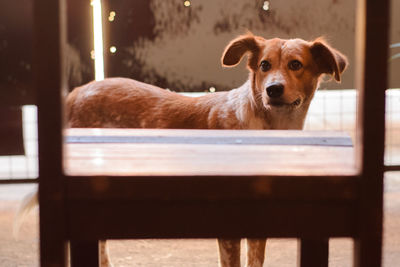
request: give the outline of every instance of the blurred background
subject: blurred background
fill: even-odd
[[[349,89],[354,88],[353,80],[354,72],[353,64],[354,59],[355,1],[335,0],[294,0],[290,1],[230,0],[168,0],[103,0],[103,18],[104,50],[106,76],[121,76],[128,77],[177,91],[206,91],[211,87],[215,87],[217,91],[235,88],[247,79],[247,72],[243,65],[232,69],[221,68],[220,59],[224,48],[231,39],[248,31],[266,38],[300,38],[308,40],[323,36],[336,48],[349,57],[350,65],[344,76],[341,84],[327,83],[322,88],[331,88]],[[0,96],[0,100],[4,103],[16,102],[34,104],[34,93],[32,89],[32,52],[31,48],[33,33],[32,0],[18,0],[12,1],[2,0],[0,4]],[[68,0],[68,73],[71,88],[94,79],[93,58],[93,43],[92,8],[90,0]],[[391,43],[400,42],[400,17],[393,14],[400,9],[400,1],[392,1]],[[390,88],[400,88],[400,75],[394,75],[400,71],[400,60],[395,60],[391,63]]]

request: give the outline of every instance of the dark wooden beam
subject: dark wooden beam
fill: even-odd
[[[358,0],[357,11],[356,40],[356,86],[359,91],[358,106],[357,137],[357,149],[358,165],[361,172],[360,189],[360,196],[358,210],[358,236],[355,240],[355,251],[354,262],[356,267],[375,266],[381,266],[382,250],[382,226],[383,204],[384,139],[385,123],[385,91],[387,87],[389,17],[389,0],[378,1],[370,0]]]
[[[325,238],[326,239],[301,239],[299,246],[299,254],[298,252],[299,257],[298,262],[300,267],[328,267],[329,247],[329,239]]]
[[[71,240],[70,244],[71,260],[71,267],[90,267],[99,266],[99,244],[98,240],[86,241],[84,242]]]
[[[70,238],[76,240],[85,240],[119,238],[183,238],[250,237],[256,238],[269,237],[303,237],[307,238],[352,237],[356,235],[356,212],[355,205],[350,202],[318,202],[252,200],[233,199],[229,200],[190,200],[145,200],[123,199],[115,200],[105,198],[96,200],[70,200],[68,206],[69,221],[68,225]]]
[[[39,161],[39,181],[40,249],[40,258],[41,266],[66,266],[67,261],[65,213],[64,202],[64,186],[62,174],[62,139],[61,135],[62,121],[62,112],[61,89],[65,88],[65,76],[64,47],[66,38],[65,7],[65,0],[36,0],[34,6],[34,83],[37,93],[38,115]]]
[[[261,199],[292,201],[343,201],[356,200],[358,196],[357,188],[359,181],[358,176],[249,176],[244,175],[236,176],[200,176],[110,176],[75,176],[66,178],[66,182],[68,199],[75,200],[123,200],[127,199],[138,200],[158,200],[162,199],[175,200],[217,200],[242,199],[246,200]]]

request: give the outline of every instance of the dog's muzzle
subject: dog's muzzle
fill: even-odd
[[[272,106],[279,107],[285,106],[290,107],[296,107],[300,106],[301,102],[301,98],[298,98],[294,101],[289,103],[284,101],[282,98],[284,91],[284,86],[282,83],[278,82],[273,82],[268,85],[266,89],[266,92],[269,98],[268,100],[268,104]]]

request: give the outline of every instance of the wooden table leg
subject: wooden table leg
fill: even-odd
[[[301,239],[300,243],[299,252],[299,258],[298,262],[299,262],[298,266],[303,267],[328,267],[329,245],[329,239]]]
[[[99,266],[99,251],[98,240],[93,240],[95,241],[72,241],[70,242],[71,262],[71,267],[92,267]]]

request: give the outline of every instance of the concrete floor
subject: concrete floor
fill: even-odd
[[[212,239],[191,239],[189,240],[116,240],[110,242],[110,253],[115,267],[130,266],[147,266],[151,267],[176,266],[197,266],[201,267],[212,266],[218,266],[216,241]],[[19,239],[15,240],[12,235],[12,220],[21,198],[27,193],[33,190],[33,185],[0,186],[0,267],[31,266],[38,266],[38,210],[33,211],[27,218],[20,231]],[[385,204],[383,262],[383,266],[388,267],[400,266],[400,173],[387,173],[385,180]],[[270,239],[267,243],[265,267],[283,267],[296,266],[297,250],[297,242],[293,239]],[[353,241],[349,239],[330,239],[330,253],[329,266],[344,267],[352,265],[352,255]]]

